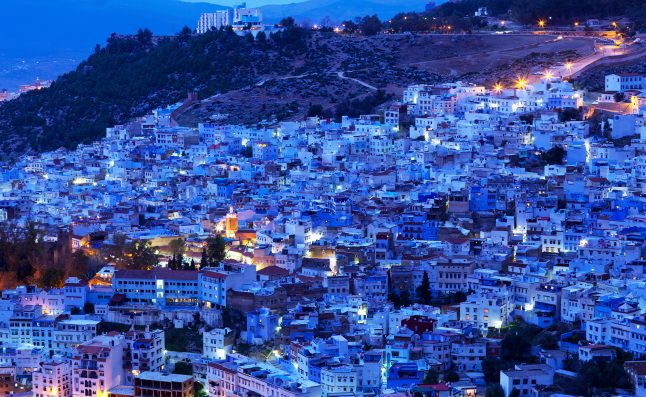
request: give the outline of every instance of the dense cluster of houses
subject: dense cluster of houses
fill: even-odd
[[[644,195],[646,184],[646,133],[640,99],[630,99],[631,108],[607,118],[601,136],[592,131],[590,122],[567,118],[563,109],[583,107],[583,96],[567,82],[548,77],[536,83],[490,89],[469,84],[415,85],[405,90],[401,102],[387,106],[382,113],[334,121],[318,118],[248,127],[204,123],[195,128],[178,126],[174,116],[181,104],[159,109],[142,118],[108,129],[104,139],[69,152],[63,149],[26,158],[0,173],[0,221],[21,224],[28,220],[52,227],[48,240],[57,240],[61,226],[69,229],[73,248],[97,256],[121,235],[128,241],[149,241],[162,258],[159,266],[149,270],[120,269],[106,256],[105,265],[89,282],[70,277],[63,288],[44,290],[29,285],[3,291],[0,306],[0,393],[30,391],[35,397],[190,396],[198,381],[209,396],[260,396],[264,397],[414,395],[441,397],[472,397],[484,391],[483,360],[502,354],[498,331],[519,320],[543,328],[565,323],[572,330],[558,341],[560,349],[538,351],[538,362],[517,365],[499,374],[504,396],[549,396],[560,393],[555,379],[574,375],[563,367],[566,360],[612,359],[619,349],[633,353],[635,361],[646,355],[646,318],[643,314],[646,281]],[[199,262],[205,239],[221,234],[227,245],[226,260],[194,270],[172,270],[165,266],[171,240],[184,239],[187,249],[184,260]],[[165,332],[199,324],[201,354],[169,350]],[[646,363],[625,363],[638,394],[645,395]],[[611,76],[606,82],[610,90],[636,90]],[[190,356],[192,375],[170,372]],[[455,373],[451,380],[428,382],[429,373]],[[125,330],[105,332],[105,324],[120,324]],[[570,342],[576,333],[581,343]]]

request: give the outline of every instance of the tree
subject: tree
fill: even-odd
[[[242,152],[243,157],[250,158],[254,157],[253,156],[253,149],[251,145],[246,145],[248,146],[244,146]]]
[[[525,124],[532,125],[534,120],[534,115],[535,114],[531,113],[520,114],[519,119]]]
[[[612,128],[608,119],[606,119],[603,124],[603,133],[606,138],[610,138],[612,130]]]
[[[359,24],[359,28],[364,36],[372,36],[377,34],[381,32],[382,28],[382,24],[380,20],[375,14],[371,16],[365,16]]]
[[[618,92],[614,94],[614,98],[615,102],[622,102],[624,101],[626,97],[624,93],[620,92]]]
[[[439,381],[439,376],[436,370],[432,368],[427,371],[423,380],[423,383],[428,385],[429,384],[437,384]]]
[[[193,376],[193,367],[191,362],[182,360],[175,363],[175,367],[173,371],[173,374],[189,375]]]
[[[293,17],[290,16],[282,19],[281,20],[279,24],[281,27],[292,28],[295,26],[295,21]]]
[[[445,374],[444,379],[445,381],[450,382],[456,382],[460,380],[460,377],[458,373],[452,370]]]
[[[267,35],[266,34],[264,31],[261,31],[257,34],[256,39],[257,42],[262,44],[266,43],[267,39]]]
[[[306,117],[312,117],[319,116],[319,117],[323,115],[323,110],[324,112],[323,106],[319,104],[310,104],[310,105],[307,112]]]
[[[186,241],[181,238],[176,238],[178,239],[174,239],[169,242],[169,249],[172,255],[184,254],[186,250],[186,246],[185,242]]]
[[[521,361],[525,361],[530,358],[531,348],[531,342],[536,336],[540,332],[540,328],[534,325],[525,323],[521,318],[518,318],[510,324],[501,345],[502,358],[505,360]]]
[[[500,384],[498,383],[488,385],[485,392],[485,397],[504,397],[505,395],[504,390]]]
[[[82,278],[84,278],[88,275],[90,258],[82,250],[78,250],[73,253],[68,270],[68,276],[72,276]]]
[[[582,111],[579,109],[569,107],[563,109],[559,111],[558,116],[559,114],[559,121],[564,122],[573,121],[573,120],[577,121],[581,120],[582,116]]]
[[[95,312],[95,305],[90,302],[85,302],[83,308],[83,312],[86,314],[94,314]]]
[[[111,244],[104,244],[102,247],[102,255],[109,261],[114,263],[119,268],[125,268],[128,262],[127,251],[128,246],[127,239],[125,235],[117,233],[113,235],[112,239]]]
[[[158,264],[159,260],[159,256],[151,246],[150,241],[133,241],[126,247],[126,259],[127,267],[133,269],[142,269],[140,270],[150,269]]]
[[[357,22],[351,20],[347,20],[342,22],[342,26],[344,27],[344,33],[352,34],[356,32],[359,28]]]
[[[558,165],[562,164],[564,159],[567,152],[561,146],[556,146],[549,149],[548,151],[541,154],[541,159],[548,164],[554,165]]]
[[[152,42],[152,38],[153,34],[150,30],[146,28],[147,29],[139,29],[136,36],[139,43],[146,46],[151,44]]]
[[[184,40],[188,39],[193,33],[193,32],[188,26],[184,26],[179,33],[180,38]]]
[[[215,237],[207,239],[207,254],[209,261],[209,266],[214,266],[218,264],[225,259],[226,255],[226,243],[221,235],[216,235]]]
[[[65,271],[59,268],[48,267],[44,271],[40,279],[40,283],[42,287],[49,288],[59,288],[63,287],[65,280]]]
[[[412,303],[410,298],[410,294],[409,291],[403,291],[399,294],[400,302],[401,306],[408,306]]]
[[[559,347],[557,338],[550,332],[544,331],[537,335],[534,339],[533,344],[541,346],[542,349],[551,350],[558,349]]]
[[[509,397],[520,397],[520,390],[513,388],[509,395]]]
[[[204,268],[208,266],[209,262],[208,256],[206,248],[203,248],[202,251],[200,263],[200,268]]]
[[[205,397],[208,395],[206,389],[205,391],[204,385],[200,382],[196,382],[194,383],[195,393],[195,397]]]
[[[481,364],[483,373],[487,384],[498,383],[499,381],[500,371],[507,369],[508,365],[499,358],[497,357],[488,357],[483,360]]]
[[[427,272],[425,269],[423,276],[421,284],[417,287],[416,291],[417,297],[422,303],[427,304],[430,302],[431,298],[430,284],[430,280]]]

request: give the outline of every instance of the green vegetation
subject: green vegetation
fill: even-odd
[[[581,362],[577,359],[569,360],[567,369],[577,372],[576,378],[569,380],[563,379],[558,383],[564,390],[567,394],[586,396],[610,394],[614,394],[619,389],[630,389],[631,385],[629,376],[624,369],[624,362],[632,359],[632,355],[616,348],[616,356],[613,360],[595,359],[585,362]]]
[[[117,332],[124,333],[131,329],[131,325],[104,321],[101,321],[97,326],[97,333],[98,335],[111,332]],[[141,329],[144,327],[139,327]]]
[[[463,0],[455,2],[447,2],[425,13],[407,13],[396,16],[387,26],[395,31],[436,31],[444,29],[449,25],[455,30],[467,30],[481,26],[482,22],[480,18],[473,17],[475,11],[482,7],[486,7],[491,15],[508,17],[522,24],[531,25],[536,25],[539,20],[549,20],[548,24],[569,24],[589,18],[605,18],[625,15],[630,17],[634,23],[636,30],[646,26],[646,10],[640,0],[624,0],[620,1],[608,0]]]
[[[427,371],[423,380],[423,384],[428,384],[426,385],[433,384],[437,384],[439,381],[439,375],[437,371],[432,368]]]
[[[175,363],[175,368],[174,366],[173,374],[189,375],[192,376],[193,374],[193,368],[192,363],[188,360],[183,360]]]
[[[496,384],[489,384],[486,389],[485,393],[485,397],[504,397],[505,393],[502,387],[499,383],[494,383]]]
[[[417,286],[416,293],[417,297],[422,303],[427,304],[430,302],[431,298],[430,284],[430,280],[427,271],[424,271],[422,281],[418,287]]]
[[[173,328],[165,329],[165,349],[170,351],[183,352],[189,352],[202,353],[202,336],[197,327],[185,327],[183,328]]]
[[[150,269],[159,264],[159,256],[151,245],[149,241],[128,241],[124,235],[119,234],[115,234],[112,240],[111,244],[104,244],[101,248],[99,256],[107,258],[119,268],[121,269],[130,268],[128,269],[143,270]]]
[[[536,358],[531,353],[532,344],[542,343],[540,338],[536,338],[541,332],[541,328],[537,326],[526,323],[520,318],[518,318],[498,331],[492,329],[490,333],[499,333],[503,338],[501,344],[501,357],[488,357],[482,361],[482,368],[487,384],[499,382],[500,371],[512,368],[515,364],[535,362]]]
[[[366,36],[372,36],[377,34],[381,32],[383,28],[382,23],[376,15],[366,16],[362,18],[357,17],[353,20],[345,21],[341,24],[344,26],[346,33],[358,33],[362,34]]]
[[[35,284],[47,288],[58,288],[62,287],[66,278],[72,276],[87,279],[93,275],[94,265],[82,251],[72,252],[69,235],[59,233],[57,242],[46,242],[44,238],[48,232],[40,226],[32,223],[23,228],[5,222],[5,224],[0,225],[0,288],[12,288],[19,284]]]
[[[30,92],[0,106],[0,153],[15,155],[28,151],[54,150],[61,146],[73,148],[79,143],[87,143],[105,135],[105,128],[143,114],[158,106],[181,101],[189,91],[196,91],[201,98],[251,85],[258,80],[260,75],[279,72],[289,73],[292,59],[306,51],[308,32],[297,28],[289,28],[262,42],[251,42],[229,30],[213,31],[203,35],[193,36],[184,31],[174,38],[153,38],[149,31],[141,31],[135,36],[111,36],[105,49],[97,46],[93,55],[79,65],[75,71],[65,74],[55,81],[49,89]]]
[[[554,165],[558,165],[562,164],[565,157],[567,153],[561,146],[557,146],[551,148],[547,151],[541,154],[541,159],[547,164]]]

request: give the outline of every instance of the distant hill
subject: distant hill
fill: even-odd
[[[425,7],[429,0],[355,0],[351,1],[345,0],[309,0],[307,1],[283,5],[271,5],[261,7],[265,20],[272,22],[278,22],[282,18],[289,16],[294,17],[297,21],[302,22],[308,21],[312,23],[320,23],[324,18],[328,17],[333,22],[339,22],[359,16],[371,15],[375,14],[384,19],[389,18],[401,12],[418,11],[424,11]],[[436,1],[436,4],[442,3],[444,1]]]

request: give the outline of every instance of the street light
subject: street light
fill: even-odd
[[[538,21],[538,25],[540,28],[544,28],[545,26],[545,20],[542,19]]]
[[[516,82],[516,88],[520,89],[524,89],[525,88],[527,83],[526,79],[522,77],[518,77],[517,81]]]
[[[546,80],[547,78],[548,80],[552,78],[553,77],[553,73],[551,71],[547,70],[546,70],[544,74]]]
[[[500,83],[496,83],[493,88],[496,93],[500,93],[503,89],[503,87]]]

